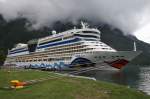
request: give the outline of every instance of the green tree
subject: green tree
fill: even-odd
[[[2,65],[5,60],[5,56],[6,57],[4,52],[1,48],[0,50],[0,67]]]

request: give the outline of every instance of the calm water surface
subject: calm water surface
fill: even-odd
[[[135,66],[129,65],[131,66],[128,66],[122,70],[121,71],[111,70],[106,70],[92,71],[85,73],[80,74],[80,75],[85,76],[94,77],[98,80],[99,80],[115,83],[128,86],[132,88],[137,88],[135,89],[142,90],[144,92],[145,92],[150,95],[150,66],[145,67],[141,66]]]

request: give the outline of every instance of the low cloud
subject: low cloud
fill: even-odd
[[[4,18],[4,19],[8,21],[13,20],[20,17],[28,19],[28,21],[32,24],[32,28],[37,29],[46,26],[50,26],[53,22],[58,21],[68,20],[74,22],[79,19],[81,18],[85,18],[90,20],[91,21],[103,22],[111,25],[120,29],[126,33],[132,33],[142,26],[143,26],[149,23],[150,19],[150,0],[0,0],[0,13]]]

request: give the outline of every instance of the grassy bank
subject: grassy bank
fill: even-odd
[[[99,81],[95,81],[91,80],[78,78],[68,77],[63,77],[50,72],[34,71],[35,70],[25,71],[20,70],[18,71],[14,71],[0,70],[0,99],[150,99],[150,96],[148,96],[141,92],[135,91],[134,89],[130,89],[126,87],[108,83]],[[9,85],[9,81],[15,79],[23,81],[41,78],[48,77],[56,76],[59,77],[52,80],[50,80],[39,83],[29,86],[26,87],[22,89],[12,90],[2,88]]]

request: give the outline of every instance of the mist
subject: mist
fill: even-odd
[[[30,28],[37,29],[47,26],[51,26],[55,21],[62,21],[67,20],[72,22],[76,22],[79,18],[85,19],[83,18],[88,19],[91,21],[102,22],[113,26],[120,29],[121,30],[126,34],[131,34],[138,29],[143,26],[150,23],[150,0],[0,0],[0,13],[6,21],[9,21],[14,20],[18,18],[25,18],[30,22],[26,24],[28,25],[29,23],[32,24]]]

